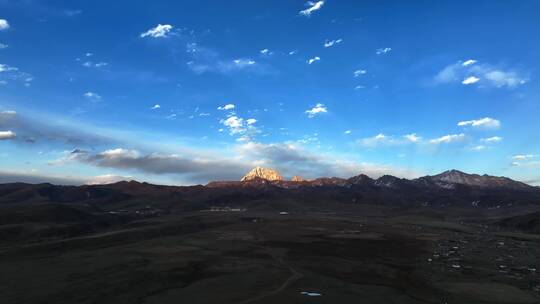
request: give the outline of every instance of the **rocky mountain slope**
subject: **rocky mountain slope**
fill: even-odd
[[[249,172],[243,177],[242,177],[241,181],[250,181],[258,179],[261,179],[269,181],[282,181],[283,177],[280,175],[278,171],[272,169],[259,167],[256,167]]]

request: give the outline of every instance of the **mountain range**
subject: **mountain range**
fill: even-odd
[[[306,180],[298,176],[291,180],[284,180],[276,170],[259,168],[251,171],[240,181],[219,181],[211,182],[206,185],[186,186],[169,186],[155,185],[133,181],[102,185],[64,186],[48,184],[26,184],[22,183],[0,184],[0,205],[27,203],[56,203],[79,204],[101,210],[134,209],[149,206],[170,212],[177,210],[201,210],[214,206],[245,207],[265,209],[294,209],[301,210],[307,208],[331,209],[340,208],[346,204],[373,204],[397,207],[402,206],[434,206],[438,207],[455,206],[482,208],[495,208],[520,205],[540,205],[540,188],[504,177],[470,174],[455,170],[446,171],[440,174],[412,179],[407,179],[386,175],[374,179],[362,174],[349,178],[327,177]]]
[[[349,187],[354,186],[373,186],[387,188],[402,188],[406,187],[454,189],[459,186],[464,186],[482,188],[493,188],[519,190],[532,190],[536,188],[522,182],[516,181],[506,177],[500,177],[487,175],[469,174],[456,170],[449,170],[433,176],[425,176],[414,179],[407,179],[386,175],[373,179],[366,175],[362,174],[349,178],[327,177],[323,177],[310,180],[305,179],[299,176],[295,176],[290,180],[285,180],[280,173],[276,170],[268,168],[256,167],[241,178],[240,183],[235,181],[226,181],[210,182],[207,186],[209,187],[253,186],[264,184],[265,185],[273,185],[277,187],[288,188],[327,186]]]

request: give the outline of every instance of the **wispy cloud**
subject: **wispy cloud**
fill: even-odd
[[[74,17],[78,15],[82,14],[83,11],[79,9],[74,10],[70,9],[66,9],[68,10],[64,10],[64,14],[69,17]]]
[[[56,165],[72,162],[78,162],[104,168],[110,168],[126,170],[133,170],[146,173],[155,174],[167,174],[184,176],[195,182],[200,181],[206,182],[210,180],[219,179],[239,179],[241,175],[251,166],[251,164],[228,160],[223,158],[201,157],[186,157],[175,154],[163,153],[143,153],[137,150],[121,148],[114,148],[97,153],[81,150],[74,150],[62,158],[51,162],[51,164]]]
[[[334,46],[341,43],[344,40],[340,38],[341,39],[331,40],[326,40],[324,44],[324,47],[327,48]]]
[[[235,66],[241,69],[247,67],[251,66],[256,64],[256,61],[252,59],[248,58],[241,58],[239,59],[234,59],[233,62]]]
[[[516,160],[526,160],[533,159],[539,156],[535,154],[518,154],[511,157],[513,158],[511,159]]]
[[[23,116],[14,111],[2,111],[0,114],[0,130],[9,130],[17,135],[13,139],[19,142],[29,144],[42,141],[52,142],[51,141],[69,145],[76,144],[88,146],[92,146],[111,142],[111,139],[104,136],[102,130],[98,131],[94,134],[88,131],[88,126],[83,127],[85,130],[75,128],[74,126],[63,119],[56,119],[48,117],[43,118],[32,116]]]
[[[305,16],[309,17],[314,12],[321,9],[325,2],[326,1],[319,1],[315,2],[309,1],[305,5],[309,7],[308,8],[300,11],[299,14]]]
[[[133,177],[129,176],[123,176],[111,174],[104,174],[106,175],[102,175],[96,176],[84,183],[87,185],[103,185],[116,183],[122,181],[129,181],[133,180]]]
[[[436,145],[441,144],[448,144],[452,143],[461,142],[465,140],[466,139],[466,135],[462,133],[460,134],[453,134],[445,135],[441,137],[433,139],[432,138],[429,142]]]
[[[93,102],[96,102],[101,101],[102,97],[98,94],[94,92],[89,91],[83,94],[83,96],[87,99]]]
[[[305,111],[309,118],[312,118],[321,114],[326,113],[327,113],[327,109],[325,105],[321,103],[317,103],[314,107]]]
[[[358,144],[365,147],[372,148],[380,146],[395,146],[420,143],[423,138],[414,133],[401,136],[386,135],[382,133],[380,133],[372,137],[368,137],[358,140]]]
[[[194,73],[201,74],[211,72],[225,74],[231,74],[239,72],[262,74],[266,74],[272,70],[268,65],[259,63],[251,57],[240,57],[229,59],[222,58],[219,52],[209,48],[205,47],[193,42],[187,43],[186,52],[192,60],[187,61],[187,65]],[[259,54],[267,56],[270,56],[270,51]]]
[[[0,64],[0,73],[5,72],[18,71],[18,68],[10,66],[6,64]]]
[[[477,119],[475,120],[461,121],[456,125],[463,127],[468,126],[479,129],[495,130],[500,128],[501,127],[501,123],[499,120],[488,117],[484,117],[484,118]]]
[[[435,83],[454,83],[459,82],[464,85],[475,85],[483,87],[487,86],[501,88],[515,88],[528,82],[529,78],[522,72],[510,69],[505,69],[489,64],[481,64],[474,60],[470,59],[463,62],[461,61],[449,65],[442,69],[434,78]]]
[[[105,62],[99,62],[95,63],[91,61],[87,61],[81,64],[85,67],[94,68],[101,68],[109,65]]]
[[[158,25],[153,28],[152,28],[147,31],[140,34],[141,39],[142,38],[148,37],[157,38],[163,38],[167,37],[169,33],[173,28],[173,26],[168,24],[158,24]]]
[[[221,110],[231,110],[235,108],[235,105],[233,104],[225,104],[227,105],[220,106],[216,109]]]
[[[367,74],[367,70],[361,69],[357,69],[359,70],[355,70],[353,73],[354,77],[359,77],[363,75]]]
[[[316,62],[321,60],[321,58],[317,56],[316,56],[312,58],[311,58],[306,62],[310,65]]]
[[[161,108],[162,107],[158,104],[156,104],[149,109],[154,110],[156,110]]]
[[[480,141],[484,143],[488,143],[488,144],[501,142],[503,139],[502,137],[496,136],[492,136],[494,137],[482,138]]]
[[[266,48],[264,49],[263,49],[259,51],[262,56],[271,56],[275,53],[274,52]]]
[[[511,157],[513,161],[511,165],[515,167],[519,167],[525,169],[540,168],[540,160],[538,160],[539,155],[535,154],[519,154]]]
[[[477,152],[485,151],[486,150],[490,148],[490,147],[483,145],[478,145],[473,147],[472,146],[471,150]]]
[[[1,43],[0,44],[0,49],[5,49],[9,47],[7,44]]]
[[[7,64],[0,64],[0,81],[3,85],[7,85],[8,81],[13,81],[22,82],[24,86],[29,87],[32,82],[34,78],[31,74],[21,71],[17,67],[11,66]]]
[[[380,48],[376,50],[376,54],[378,55],[382,55],[387,54],[392,51],[392,48],[388,47],[384,47],[386,48]]]
[[[336,176],[345,178],[357,175],[363,173],[373,177],[378,177],[385,174],[389,174],[402,177],[416,177],[421,174],[405,168],[394,167],[389,165],[355,161],[333,155],[322,154],[310,151],[301,145],[289,142],[279,143],[271,143],[267,144],[254,142],[250,142],[236,147],[238,154],[241,158],[260,165],[276,168],[286,176],[300,175],[307,178],[324,177]]]

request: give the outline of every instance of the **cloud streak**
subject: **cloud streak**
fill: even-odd
[[[308,8],[300,11],[299,14],[303,16],[309,17],[312,13],[321,9],[325,2],[326,1],[319,1],[315,2],[309,1],[305,5],[309,7]]]
[[[499,120],[488,117],[483,117],[485,118],[475,119],[477,120],[459,121],[457,125],[461,127],[465,127],[469,126],[473,128],[479,129],[490,130],[496,130],[500,128],[501,127],[501,123]]]
[[[65,157],[54,162],[56,165],[69,162],[78,162],[104,168],[109,168],[127,170],[132,170],[152,174],[166,174],[182,176],[195,182],[206,182],[212,180],[238,180],[251,166],[250,164],[219,158],[215,159],[189,156],[183,156],[175,154],[157,153],[144,154],[140,151],[121,148],[116,148],[97,153],[81,150],[75,150],[71,152]]]
[[[320,103],[317,103],[314,107],[305,111],[309,118],[312,118],[321,114],[329,112],[327,110],[327,108],[324,104]]]
[[[463,62],[460,61],[449,65],[444,68],[436,75],[434,79],[436,84],[454,83],[459,82],[464,85],[470,86],[475,85],[483,87],[510,88],[515,88],[528,82],[529,78],[523,73],[519,71],[510,69],[505,69],[488,64],[481,64],[474,60],[470,59]]]
[[[148,37],[155,38],[166,38],[171,30],[173,29],[173,26],[169,24],[159,24],[153,28],[151,28],[147,31],[140,34],[141,39],[142,38]]]

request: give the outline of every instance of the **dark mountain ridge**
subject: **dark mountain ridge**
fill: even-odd
[[[285,201],[295,201],[295,208],[322,206],[326,208],[338,208],[339,204],[374,204],[392,206],[459,206],[471,208],[497,208],[503,206],[526,205],[540,205],[540,188],[506,178],[472,174],[451,170],[432,176],[427,176],[410,180],[387,175],[374,179],[362,174],[347,179],[334,177],[295,181],[277,180],[268,180],[258,177],[245,181],[216,181],[203,186],[164,186],[132,181],[104,185],[60,186],[49,184],[26,184],[20,183],[0,184],[0,205],[23,203],[69,203],[90,205],[95,208],[108,210],[141,208],[145,206],[152,206],[165,210],[197,210],[219,205],[228,206],[247,206],[255,204],[262,208],[275,208]]]

